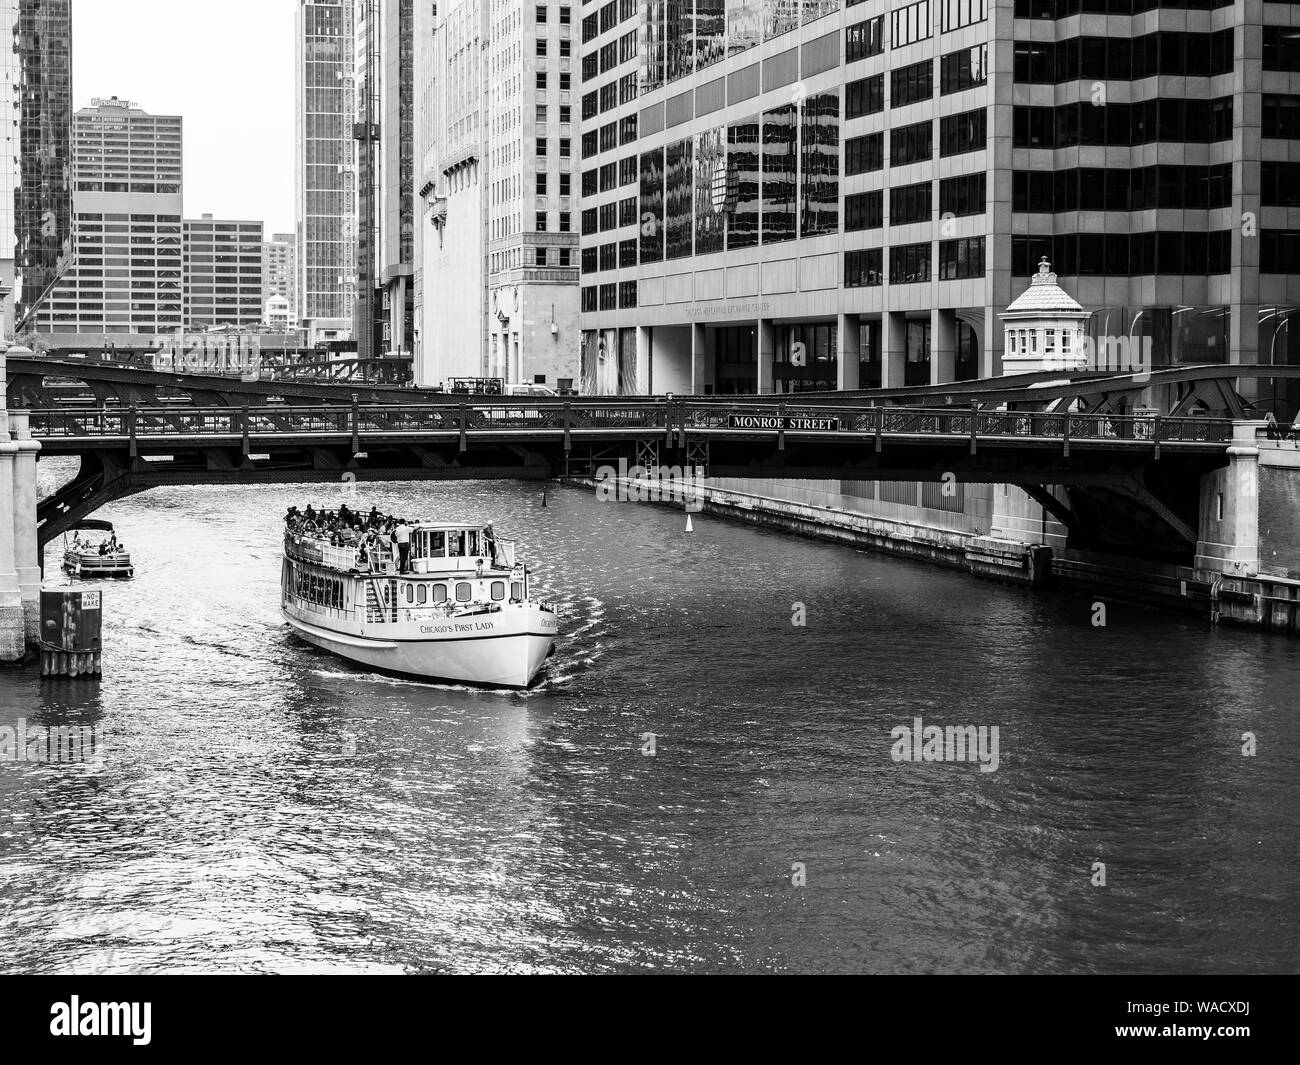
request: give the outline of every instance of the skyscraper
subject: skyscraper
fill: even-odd
[[[6,289],[14,289],[15,324],[20,323],[71,261],[73,249],[72,218],[72,135],[71,0],[0,0],[0,34],[14,43],[0,50],[0,112],[13,118],[0,124],[3,148],[0,158],[0,270]]]
[[[522,5],[508,0],[453,0],[439,6],[428,32],[417,32],[423,120],[419,124],[420,193],[427,232],[422,234],[420,347],[416,380],[430,385],[454,376],[491,376],[515,383],[575,384],[577,376],[578,247],[577,214],[576,3]]]
[[[77,111],[73,120],[74,235],[76,260],[36,314],[35,323],[39,331],[118,334],[174,332],[183,322],[182,255],[182,119],[178,116],[154,116],[137,105],[114,97],[92,100],[92,106]]]
[[[414,242],[414,0],[357,0],[356,49],[359,232],[358,249],[357,339],[359,356],[368,357],[392,350],[413,350],[413,316],[412,285]],[[361,323],[370,323],[374,331],[368,335]]]
[[[299,316],[305,319],[351,320],[356,297],[357,227],[357,153],[354,135],[356,100],[354,81],[354,10],[352,0],[301,0],[297,16],[297,89],[296,184]]]

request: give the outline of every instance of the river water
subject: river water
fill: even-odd
[[[105,586],[105,678],[41,682],[36,670],[0,672],[0,727],[96,726],[103,748],[81,765],[0,760],[0,970],[22,972],[726,971],[731,972],[1294,972],[1300,959],[1300,923],[1296,919],[1300,650],[1296,643],[1111,603],[1102,628],[1083,599],[1005,587],[946,571],[697,515],[688,534],[682,512],[649,504],[601,502],[577,489],[504,483],[359,485],[351,504],[431,517],[496,521],[561,608],[561,644],[534,690],[508,694],[408,682],[367,673],[295,641],[277,614],[281,516],[290,503],[338,504],[321,486],[157,489],[105,509],[136,560],[136,580]],[[891,731],[920,717],[925,724],[999,727],[997,771],[969,762],[896,762]],[[46,575],[63,584],[52,545]]]

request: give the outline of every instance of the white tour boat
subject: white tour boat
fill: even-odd
[[[422,678],[497,687],[524,688],[530,684],[553,649],[557,634],[557,611],[553,605],[530,598],[530,570],[516,559],[514,542],[497,538],[491,526],[418,522],[410,525],[409,572],[399,572],[393,544],[380,537],[371,547],[335,546],[326,535],[291,526],[286,531],[282,578],[282,614],[295,633],[307,642],[360,664],[383,671]]]
[[[117,541],[113,525],[108,521],[85,519],[72,526],[63,536],[64,556],[61,568],[77,579],[121,578],[133,578],[134,570],[130,555]]]

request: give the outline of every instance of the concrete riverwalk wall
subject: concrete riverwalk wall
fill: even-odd
[[[1028,585],[1054,584],[1100,597],[1130,600],[1200,615],[1214,621],[1300,636],[1300,436],[1256,420],[1237,423],[1228,466],[1204,477],[1200,489],[1201,510],[1194,565],[1177,566],[1068,548],[1065,529],[1019,488],[1003,485],[962,485],[962,495],[944,494],[939,483],[705,479],[692,489],[697,511],[963,570],[981,577]],[[564,483],[595,488],[591,478],[569,477]],[[652,482],[620,480],[622,488]]]

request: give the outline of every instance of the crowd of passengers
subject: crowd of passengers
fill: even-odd
[[[373,506],[367,515],[341,504],[337,511],[317,510],[310,503],[304,512],[295,506],[289,507],[284,520],[290,532],[327,540],[332,546],[356,548],[358,563],[373,562],[381,558],[383,545],[392,544],[397,558],[399,572],[408,572],[412,527],[406,518],[381,513]]]

